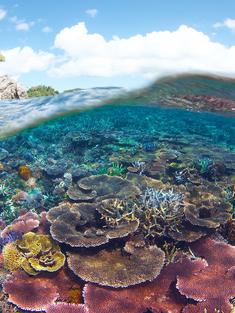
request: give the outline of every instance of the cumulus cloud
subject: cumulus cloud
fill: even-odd
[[[42,28],[42,32],[47,33],[49,33],[53,31],[51,27],[47,26],[46,26]]]
[[[7,13],[7,11],[3,9],[0,9],[0,20],[4,19]]]
[[[235,46],[226,47],[222,44],[211,40],[209,36],[193,28],[183,25],[174,31],[154,31],[143,35],[137,34],[128,38],[120,38],[116,36],[110,40],[106,40],[101,34],[95,33],[89,33],[84,22],[81,22],[71,27],[67,27],[62,30],[56,35],[54,45],[57,48],[62,50],[64,54],[64,60],[49,71],[49,75],[60,77],[83,76],[94,76],[109,77],[117,75],[130,75],[135,74],[150,78],[160,76],[165,74],[192,71],[205,71],[217,73],[235,74]]]
[[[87,15],[88,15],[93,18],[98,14],[98,10],[96,9],[89,9],[85,11]]]
[[[218,22],[213,25],[214,28],[218,28],[225,27],[233,31],[235,31],[235,19],[228,18],[226,19],[222,22]]]
[[[24,20],[19,20],[17,16],[13,16],[10,20],[11,22],[15,24],[15,26],[16,30],[23,31],[27,31],[34,26],[35,22],[31,21],[33,22],[27,22]]]
[[[0,70],[0,76],[5,74],[13,76],[18,77],[23,74],[29,73],[33,71],[41,71],[46,70],[51,63],[54,59],[54,55],[50,53],[41,51],[36,52],[30,47],[26,46],[22,48],[18,47],[11,49],[7,50],[3,50],[2,52],[6,59],[6,61],[1,63]]]

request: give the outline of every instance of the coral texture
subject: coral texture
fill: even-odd
[[[85,287],[84,294],[85,303],[88,308],[90,313],[96,313],[98,308],[102,308],[102,313],[143,313],[148,309],[155,313],[165,312],[180,313],[187,302],[185,298],[180,296],[174,288],[174,283],[178,274],[183,274],[186,278],[198,272],[206,266],[205,262],[199,259],[193,261],[184,257],[176,263],[172,263],[165,267],[157,278],[150,282],[123,289],[118,289],[103,287],[88,283]]]
[[[60,242],[68,244],[73,247],[92,247],[99,246],[106,243],[111,239],[124,237],[133,232],[138,228],[138,221],[134,221],[130,223],[124,223],[117,227],[105,227],[99,221],[97,215],[99,214],[96,210],[97,204],[81,203],[78,204],[62,203],[60,205],[49,210],[47,217],[51,224],[50,231],[53,238]]]
[[[141,245],[127,243],[123,250],[119,249],[111,251],[103,250],[97,253],[69,253],[68,264],[71,270],[83,280],[97,283],[101,285],[115,287],[125,287],[147,281],[151,281],[158,276],[164,264],[164,252],[156,246],[145,247],[144,243]]]
[[[208,313],[212,313],[214,309],[220,310],[222,312],[229,313],[233,307],[229,300],[235,296],[235,247],[225,243],[206,238],[207,239],[202,239],[192,245],[192,250],[196,256],[205,258],[208,264],[208,265],[197,274],[190,277],[184,277],[180,275],[177,280],[177,287],[181,294],[189,298],[199,301],[196,311],[198,309],[197,313],[203,313],[206,309]],[[189,310],[184,312],[190,312]]]
[[[12,303],[19,307],[20,309],[32,311],[39,311],[46,310],[47,306],[54,303],[58,296],[57,289],[54,285],[50,280],[46,278],[31,277],[22,271],[18,271],[13,274],[8,276],[3,285],[3,291],[9,296],[8,300]]]

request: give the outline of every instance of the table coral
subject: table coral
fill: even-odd
[[[78,182],[78,186],[85,194],[89,191],[95,191],[97,195],[96,200],[99,201],[106,199],[115,197],[120,198],[127,198],[127,197],[140,195],[140,189],[136,186],[130,181],[117,176],[110,176],[105,174],[103,175],[95,175],[83,178]]]
[[[172,263],[168,265],[163,269],[158,277],[151,282],[147,282],[142,284],[122,289],[108,288],[89,283],[84,287],[84,298],[85,304],[88,308],[90,313],[97,313],[102,307],[102,313],[141,313],[145,312],[149,309],[153,313],[165,312],[180,313],[187,303],[187,299],[181,296],[173,286],[177,276],[181,273],[188,277],[204,268],[206,265],[204,261],[200,259],[195,260],[191,260],[185,257],[181,257],[176,263]]]
[[[192,312],[203,313],[206,309],[208,313],[212,313],[216,309],[226,313],[230,313],[233,307],[229,300],[235,296],[235,247],[224,242],[220,242],[207,238],[206,239],[202,239],[192,245],[192,251],[196,256],[205,258],[208,265],[200,272],[190,277],[184,277],[180,275],[177,280],[177,287],[181,294],[182,294],[189,298],[190,298],[200,302]],[[191,312],[190,310],[185,310],[185,312]]]
[[[121,287],[125,287],[143,282],[152,280],[158,276],[164,264],[164,252],[156,246],[145,247],[144,243],[140,245],[137,243],[132,244],[127,242],[124,249],[116,249],[112,251],[102,250],[97,253],[92,252],[82,253],[77,252],[75,253],[69,253],[68,262],[69,267],[74,273],[85,281],[94,282],[104,286]]]
[[[13,274],[8,276],[3,285],[3,292],[9,295],[8,301],[14,304],[21,309],[25,310],[34,311],[41,311],[46,310],[47,306],[54,303],[58,296],[57,289],[54,285],[52,281],[47,278],[31,277],[22,271],[18,271]]]
[[[73,247],[92,247],[99,246],[106,243],[111,239],[124,237],[133,232],[138,228],[138,221],[134,221],[130,223],[124,223],[116,227],[105,227],[98,218],[97,204],[81,203],[76,203],[72,204],[68,203],[61,203],[61,204],[49,210],[47,217],[51,224],[50,231],[53,238],[60,242],[68,244]]]

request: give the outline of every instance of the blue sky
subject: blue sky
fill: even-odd
[[[0,5],[0,50],[6,56],[7,62],[0,65],[0,73],[14,76],[27,87],[39,84],[47,84],[61,90],[70,88],[115,85],[133,88],[139,87],[164,74],[189,71],[206,71],[220,73],[231,76],[235,76],[235,0],[216,1],[186,0],[177,1],[139,0],[121,0],[117,1],[99,0],[44,0],[38,1],[14,0],[1,0]]]

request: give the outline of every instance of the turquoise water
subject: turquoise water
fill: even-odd
[[[2,228],[2,247],[5,260],[1,272],[5,296],[1,303],[12,303],[20,310],[55,312],[60,306],[53,307],[53,302],[63,302],[64,312],[85,312],[95,313],[95,306],[104,313],[121,312],[193,312],[230,312],[232,308],[231,300],[235,294],[235,282],[229,278],[219,285],[227,283],[231,286],[229,295],[218,289],[212,302],[211,296],[205,291],[203,305],[198,302],[197,290],[186,291],[181,285],[183,277],[178,262],[183,262],[185,269],[189,268],[188,283],[194,280],[193,276],[200,267],[202,285],[206,284],[207,272],[203,275],[206,261],[210,275],[210,282],[216,277],[222,278],[235,263],[231,257],[235,242],[233,221],[235,206],[235,120],[232,114],[233,86],[231,82],[219,92],[219,86],[224,86],[225,82],[214,85],[216,91],[212,96],[213,84],[210,80],[207,94],[216,98],[212,101],[221,101],[221,112],[212,113],[207,98],[202,98],[204,111],[198,112],[181,103],[179,109],[179,94],[174,108],[162,102],[162,95],[153,99],[153,94],[143,91],[138,95],[125,96],[102,106],[91,107],[92,102],[81,101],[82,111],[55,118],[59,112],[66,113],[65,109],[53,110],[45,120],[29,128],[14,126],[6,131],[7,122],[2,129],[2,135],[15,132],[18,127],[24,129],[0,141],[0,213]],[[64,294],[50,298],[43,305],[36,298],[30,302],[26,298],[29,286],[40,285],[38,278],[46,279],[58,289],[61,269],[70,275],[68,286],[63,289]],[[31,246],[39,233],[49,237],[65,257],[67,261],[54,269],[59,263],[52,258],[56,255],[53,247],[35,252]],[[13,249],[9,242],[20,251],[25,263],[16,266],[16,272],[12,270],[12,265],[7,265],[6,247]],[[19,289],[15,290],[5,276],[10,271],[13,284],[21,282],[20,288],[25,288],[24,302],[18,299]],[[197,77],[194,92],[190,78],[190,95],[206,95],[204,82],[200,85]],[[40,225],[25,221],[16,227],[15,219],[21,219],[28,212],[33,212]],[[132,298],[136,291],[145,294],[149,287],[153,294],[136,303]],[[74,297],[68,295],[73,289],[73,284],[83,290],[83,299],[76,291]],[[40,99],[28,101],[33,109],[38,110]],[[216,250],[228,255],[226,261],[220,260]],[[33,239],[26,239],[30,230],[35,233]],[[108,99],[109,95],[103,91],[101,99]],[[39,298],[42,291],[39,287],[35,292]],[[74,303],[70,311],[65,303]],[[174,83],[174,90],[183,86]],[[110,297],[109,307],[104,300]],[[170,281],[168,288],[162,283]],[[77,106],[74,100],[72,111]],[[184,86],[182,95],[186,95]],[[214,266],[212,260],[218,262]]]

